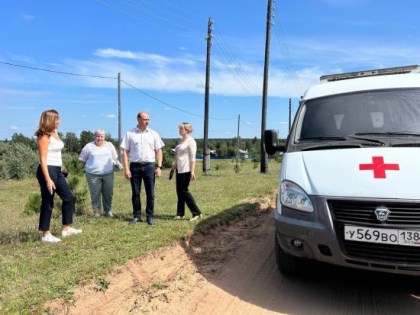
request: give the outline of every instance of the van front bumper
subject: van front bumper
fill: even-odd
[[[402,274],[420,275],[420,247],[414,247],[408,248],[410,256],[418,254],[419,260],[412,262],[408,262],[403,259],[400,262],[396,261],[390,261],[379,256],[373,259],[370,257],[363,257],[363,254],[353,255],[347,253],[342,229],[343,223],[336,219],[333,212],[330,208],[331,201],[338,200],[338,198],[328,198],[324,196],[310,196],[315,209],[313,213],[306,213],[281,206],[281,215],[277,210],[275,211],[276,233],[279,243],[284,251],[288,254],[297,257],[309,259],[341,266],[355,268]],[[366,202],[381,204],[384,201],[369,199],[358,199],[348,199],[349,201]],[[389,245],[394,249],[398,249],[398,245]],[[362,223],[358,223],[357,226],[364,226]],[[371,226],[375,223],[370,223],[365,226]],[[416,229],[420,229],[419,225]],[[301,246],[295,246],[301,244]]]

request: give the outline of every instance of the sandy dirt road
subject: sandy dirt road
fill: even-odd
[[[232,224],[215,230],[206,235],[194,235],[186,240],[134,261],[116,270],[106,278],[110,283],[105,292],[98,292],[93,284],[75,290],[75,298],[71,301],[53,301],[47,305],[50,314],[214,314],[298,314],[420,314],[420,279],[376,273],[371,273],[313,263],[307,264],[307,268],[302,275],[292,278],[283,277],[277,269],[274,250],[274,229],[273,208],[266,204],[262,208],[243,219]]]

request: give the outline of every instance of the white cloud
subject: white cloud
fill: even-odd
[[[97,49],[94,53],[94,55],[105,58],[113,58],[130,59],[142,61],[151,62],[158,64],[179,63],[194,65],[192,64],[196,63],[188,58],[171,58],[156,54],[149,54],[141,52],[124,51],[110,48],[105,49]]]
[[[23,13],[22,12],[21,17],[24,19],[30,21],[35,19],[35,16],[29,14]]]
[[[111,119],[115,119],[116,117],[116,115],[114,114],[107,114],[106,117]]]
[[[169,111],[169,110],[173,109],[171,107],[167,106],[165,106],[164,109]]]
[[[185,51],[187,49],[185,47],[181,46],[180,45],[179,49]]]
[[[18,130],[19,128],[17,126],[13,125],[11,125],[9,129],[12,130]]]
[[[22,90],[4,89],[0,89],[0,93],[1,95],[20,96],[28,96],[35,97],[48,95],[54,93],[50,91],[34,91]]]
[[[0,109],[3,110],[35,110],[35,107],[19,106],[0,106]]]

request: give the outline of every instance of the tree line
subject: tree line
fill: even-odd
[[[0,141],[0,179],[22,179],[26,177],[34,176],[38,163],[38,149],[35,137],[30,138],[20,133],[14,133],[10,140]],[[58,133],[65,145],[63,152],[63,162],[69,166],[76,167],[78,154],[86,144],[94,140],[94,134],[90,131],[82,131],[78,137],[74,132]],[[219,139],[209,139],[209,150],[215,150],[217,155],[221,157],[234,157],[237,153],[237,138],[225,139]],[[180,140],[172,138],[170,139],[163,139],[165,146],[163,149],[163,166],[167,168],[172,166],[174,155],[173,150]],[[240,150],[247,150],[249,155],[258,157],[260,149],[260,140],[256,138],[250,139],[240,139]],[[118,140],[113,138],[110,134],[106,134],[106,141],[112,142],[118,151],[119,145]],[[197,145],[197,154],[201,155],[203,151],[203,139],[196,139]]]
[[[94,134],[90,131],[82,131],[79,136],[72,132],[63,133],[59,132],[58,134],[65,144],[64,152],[71,153],[75,153],[79,154],[82,148],[88,143],[94,140]],[[228,139],[219,138],[209,139],[209,150],[215,150],[219,156],[228,157],[236,156],[237,148],[237,137]],[[244,139],[240,138],[240,144],[239,148],[242,150],[247,150],[249,155],[257,155],[260,151],[260,140],[255,137],[251,139]],[[37,150],[37,144],[35,138],[29,138],[20,133],[14,133],[11,138],[11,140],[6,140],[3,142],[18,143],[26,145],[34,150]],[[173,149],[178,144],[179,140],[178,138],[169,138],[167,139],[163,139],[166,149]],[[114,138],[109,134],[106,134],[106,141],[113,143],[117,150],[119,146],[118,140]],[[201,154],[203,150],[203,139],[195,139],[197,143],[197,154]]]

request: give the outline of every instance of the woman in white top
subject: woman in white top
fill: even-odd
[[[105,141],[105,131],[101,129],[97,129],[94,134],[95,138],[93,142],[88,143],[82,150],[79,156],[79,160],[85,165],[86,177],[90,191],[92,208],[94,212],[95,217],[100,217],[101,205],[101,200],[102,198],[105,215],[109,217],[113,217],[112,209],[113,189],[114,177],[113,168],[113,164],[118,158],[117,153],[113,144],[109,142]]]
[[[190,180],[195,180],[195,158],[197,149],[195,140],[190,135],[194,129],[191,124],[185,122],[179,125],[179,133],[182,138],[181,139],[175,150],[176,157],[174,166],[171,169],[171,175],[176,169],[176,189],[178,198],[177,209],[177,215],[173,218],[177,220],[183,219],[185,215],[185,205],[186,203],[192,214],[190,221],[194,221],[202,217],[201,212],[194,200],[192,195],[188,189]]]
[[[62,240],[54,236],[49,232],[51,215],[54,204],[54,196],[56,192],[62,200],[62,236],[64,237],[83,232],[81,230],[70,227],[73,221],[74,198],[61,170],[62,162],[61,154],[64,144],[60,138],[56,130],[60,124],[60,120],[58,112],[54,110],[46,110],[41,115],[38,129],[35,133],[39,149],[40,163],[37,172],[37,178],[40,186],[42,201],[40,211],[39,231],[42,231],[42,242],[56,243]]]

